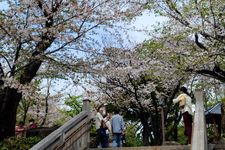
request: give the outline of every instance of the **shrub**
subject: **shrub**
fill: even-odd
[[[128,147],[132,147],[141,146],[143,145],[142,140],[141,133],[139,129],[139,126],[134,124],[127,124],[126,129],[125,138],[125,142],[124,146]]]
[[[41,139],[42,138],[36,137],[27,137],[29,138],[21,137],[11,137],[7,139],[6,139],[1,142],[0,143],[0,148],[1,146],[0,150],[28,150],[33,146],[38,143]]]

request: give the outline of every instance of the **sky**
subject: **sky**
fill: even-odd
[[[143,12],[141,16],[136,17],[130,24],[125,26],[125,28],[131,28],[131,30],[128,31],[128,35],[133,44],[138,44],[150,38],[149,34],[147,33],[151,30],[153,25],[156,25],[157,23],[161,23],[165,21],[166,21],[166,19],[162,17],[156,16],[152,13],[146,11],[144,12]],[[66,89],[65,92],[74,95],[81,95],[84,91],[82,87],[80,86],[73,86],[73,84],[70,84],[70,86],[67,85],[73,81],[61,81],[59,82],[54,82],[53,86],[52,93],[54,93],[58,91],[63,91],[61,90]],[[8,8],[7,3],[5,2],[0,2],[0,10],[3,10]],[[136,30],[133,29],[134,27]],[[126,38],[125,35],[124,38]],[[147,30],[148,32],[146,32]]]
[[[7,3],[5,2],[0,2],[0,10],[3,10],[8,8]]]
[[[143,30],[143,32],[134,32],[136,31],[130,32],[130,35],[131,39],[132,39],[138,43],[140,43],[144,41],[145,40],[149,39],[150,37],[148,34],[148,32],[154,28],[152,27],[158,23],[162,23],[166,21],[166,18],[164,17],[157,16],[152,13],[151,13],[147,11],[146,11],[142,13],[142,15],[135,18],[133,22],[132,20],[131,26],[133,26],[138,29],[141,30]]]

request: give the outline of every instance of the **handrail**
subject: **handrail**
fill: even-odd
[[[199,90],[196,90],[195,93],[196,102],[195,111],[193,126],[192,133],[192,141],[191,150],[208,150],[207,138],[206,125],[204,110],[203,99],[203,91]]]
[[[83,149],[87,148],[90,141],[89,140],[89,134],[91,118],[90,117],[90,111],[88,107],[89,102],[88,101],[84,101],[83,107],[84,111],[83,111],[79,114],[67,122],[62,126],[53,132],[42,140],[37,144],[32,147],[31,150],[36,150],[65,149],[74,149],[74,145],[78,146],[80,148],[78,149]],[[79,144],[75,143],[78,142],[79,142]]]

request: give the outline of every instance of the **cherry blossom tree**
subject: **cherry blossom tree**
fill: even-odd
[[[169,48],[164,48],[163,53],[171,54],[169,56],[179,60],[181,65],[180,66],[182,70],[207,76],[225,82],[225,71],[224,60],[225,53],[224,49],[225,45],[224,14],[224,5],[220,5],[224,3],[224,0],[212,1],[213,0],[205,1],[191,1],[193,0],[182,1],[170,0],[172,1],[163,0],[155,3],[153,2],[148,4],[146,8],[153,11],[159,15],[165,16],[169,19],[168,23],[163,25],[163,28],[156,29],[156,34],[160,36],[155,36],[155,31],[153,34],[155,38],[159,39],[170,45]]]
[[[56,118],[61,114],[58,112],[59,106],[58,107],[59,102],[63,96],[63,90],[62,92],[50,93],[50,92],[54,87],[52,84],[53,80],[51,79],[47,79],[46,84],[41,85],[41,81],[40,79],[36,79],[31,82],[36,82],[31,86],[33,87],[29,86],[29,93],[33,94],[23,95],[22,100],[21,100],[17,109],[17,118],[16,116],[17,121],[23,120],[24,124],[28,122],[29,119],[33,118],[39,127],[46,126],[51,127],[56,122]]]
[[[143,127],[142,131],[143,141],[143,145],[160,145],[162,141],[162,131],[159,125],[161,124],[160,109],[158,108],[162,107],[165,112],[165,118],[170,111],[171,113],[172,100],[179,89],[180,85],[188,78],[175,72],[179,71],[171,67],[172,64],[168,64],[163,59],[159,59],[153,55],[149,56],[142,55],[144,51],[144,47],[141,45],[136,48],[132,49],[105,48],[101,56],[95,59],[97,65],[94,67],[96,71],[93,76],[95,85],[99,88],[98,92],[96,94],[99,100],[103,103],[113,104],[115,107],[119,108],[125,112],[124,116],[125,115],[131,116],[140,122]]]
[[[152,32],[153,38],[157,40],[156,45],[160,45],[157,51],[157,55],[165,58],[169,58],[168,61],[177,62],[173,67],[179,68],[181,74],[190,73],[197,75],[202,75],[208,77],[207,82],[203,81],[209,85],[205,86],[200,85],[207,93],[207,86],[215,87],[213,84],[214,80],[208,79],[211,78],[218,80],[223,83],[225,82],[225,56],[224,49],[225,45],[224,14],[224,5],[220,5],[224,3],[224,0],[213,1],[211,0],[207,1],[189,0],[185,1],[167,0],[163,0],[156,3],[149,3],[146,8],[153,11],[159,15],[167,17],[169,21],[161,27],[154,28],[156,32]],[[152,41],[148,41],[146,45],[150,45]],[[225,123],[224,119],[222,120],[222,127]],[[216,94],[211,91],[207,94]],[[222,119],[225,118],[223,114],[222,112]],[[205,79],[204,77],[201,79]]]
[[[0,52],[2,66],[1,71],[0,108],[0,140],[7,137],[14,135],[15,122],[16,118],[16,110],[21,99],[24,94],[29,94],[26,89],[31,83],[32,79],[35,78],[40,70],[44,71],[48,75],[51,71],[61,77],[67,73],[73,73],[77,71],[84,72],[85,68],[83,59],[78,58],[79,52],[95,52],[93,45],[97,45],[98,41],[96,35],[101,34],[98,29],[101,28],[105,30],[116,21],[128,21],[142,10],[142,5],[146,1],[124,0],[119,1],[115,0],[83,0],[79,1],[73,0],[21,0],[17,1],[11,0],[4,0],[7,4],[7,9],[0,11],[0,43],[1,47]],[[52,69],[46,69],[45,65],[50,65]]]

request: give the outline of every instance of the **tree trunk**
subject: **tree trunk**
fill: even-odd
[[[177,141],[178,139],[178,125],[182,117],[183,116],[178,113],[180,112],[175,112],[174,122],[173,129],[173,137],[174,141]]]
[[[18,90],[7,87],[0,89],[0,137],[0,141],[1,141],[5,138],[15,135],[15,131],[16,115],[17,108],[22,97],[22,93],[17,93],[17,91]],[[24,85],[31,82],[34,77],[35,77],[37,72],[41,65],[43,60],[38,56],[42,55],[50,46],[55,39],[55,37],[48,32],[40,38],[42,38],[42,40],[38,43],[37,44],[35,50],[32,54],[30,59],[28,59],[28,63],[20,70],[18,81],[22,84]],[[45,14],[48,16],[48,20],[45,25],[48,29],[52,26],[53,26],[52,17],[49,17],[49,14]],[[5,76],[0,64],[0,77],[1,77]],[[15,73],[13,68],[12,70],[11,75],[11,77],[15,77]],[[0,79],[0,85],[2,85],[5,83]]]
[[[154,113],[151,114],[151,121],[152,129],[154,137],[154,141],[150,141],[154,144],[152,145],[161,145],[162,143],[162,136],[161,123],[160,119],[161,121],[161,118],[158,111],[159,111],[158,109],[159,105],[158,103],[159,101],[156,96],[156,93],[155,92],[151,92],[151,96],[154,107]]]
[[[48,101],[50,94],[50,85],[52,84],[49,84],[47,89],[47,93],[45,99],[45,114],[42,122],[40,126],[42,126],[40,127],[44,126],[45,123],[47,119],[48,112],[49,106]]]
[[[156,114],[152,116],[152,129],[154,136],[154,141],[153,141],[154,143],[152,144],[157,145],[161,145],[162,143],[162,132],[161,127],[161,123],[160,119],[161,121],[160,117],[161,118],[158,114],[157,112]]]
[[[16,89],[5,87],[0,91],[1,95],[0,100],[0,141],[8,137],[16,135],[15,134],[15,128],[16,118],[17,108],[22,97],[22,93],[18,93]],[[36,74],[36,73],[40,66],[42,62],[42,61],[39,60],[31,62],[29,65],[28,64],[25,68],[23,73],[21,74],[20,79],[19,78],[21,84],[23,84],[30,83],[34,76],[35,78]]]
[[[222,134],[224,134],[225,132],[225,103],[223,102],[222,101],[221,110],[221,120]]]
[[[15,134],[16,114],[18,104],[22,97],[22,95],[21,93],[17,93],[17,90],[12,88],[6,87],[1,90],[0,105],[0,141],[1,141],[5,138],[16,135]]]
[[[141,122],[143,126],[142,136],[143,140],[142,138],[143,142],[144,147],[145,146],[149,146],[150,145],[149,138],[149,126],[147,120],[142,119]]]
[[[182,116],[179,112],[179,110],[175,110],[174,115],[172,118],[169,119],[172,121],[168,122],[170,124],[166,124],[170,126],[172,123],[173,125],[171,129],[170,127],[166,134],[168,136],[166,136],[168,140],[172,140],[177,141],[178,139],[178,125],[182,117]],[[175,105],[174,108],[175,109],[176,109]]]
[[[25,124],[27,116],[28,111],[30,106],[30,102],[28,102],[24,101],[23,108],[24,115],[23,116],[23,123]]]

